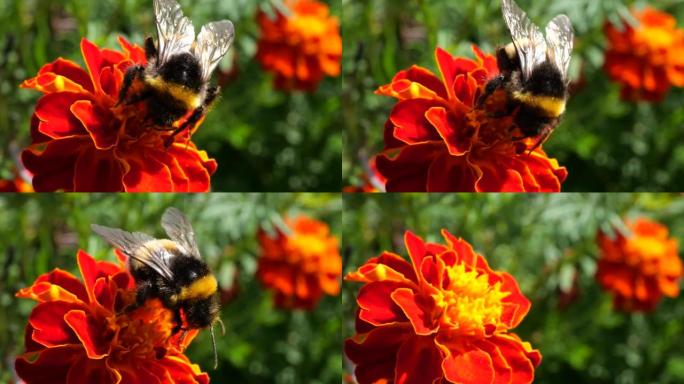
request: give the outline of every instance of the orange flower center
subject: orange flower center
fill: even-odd
[[[651,237],[635,237],[627,241],[626,246],[626,258],[628,265],[637,266],[645,262],[661,258],[666,252],[666,243],[659,239]]]
[[[286,253],[287,261],[292,264],[299,264],[304,272],[313,273],[318,270],[317,264],[320,256],[326,253],[327,245],[320,236],[309,234],[297,234],[290,237],[288,241],[288,247],[292,250]]]
[[[174,346],[168,343],[174,323],[171,311],[165,308],[158,299],[148,300],[145,305],[129,313],[123,313],[109,320],[113,320],[112,328],[118,329],[118,333],[112,343],[112,358],[120,360],[127,358],[144,359],[156,356],[159,351],[164,351]]]
[[[289,44],[293,45],[297,45],[304,41],[313,40],[325,35],[327,28],[326,20],[316,16],[308,15],[300,15],[290,18],[288,25],[289,32],[288,35]]]
[[[466,265],[462,263],[447,269],[448,285],[445,289],[433,296],[438,306],[442,311],[442,324],[464,335],[485,335],[485,325],[498,325],[503,309],[502,300],[510,293],[501,291],[500,283],[490,285],[487,274],[479,274],[476,270],[466,269]]]

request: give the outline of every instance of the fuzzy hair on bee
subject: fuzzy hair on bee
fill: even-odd
[[[228,51],[234,39],[234,25],[228,20],[208,23],[202,27],[200,32],[196,37],[192,21],[184,15],[179,4],[174,0],[153,0],[156,25],[158,34],[157,45],[150,36],[145,41],[146,65],[135,65],[127,68],[117,105],[122,103],[128,105],[145,101],[147,105],[147,119],[156,129],[174,131],[165,141],[167,148],[173,141],[175,136],[194,125],[205,115],[220,94],[220,88],[209,84],[210,77],[218,64]],[[179,127],[174,128],[174,123],[190,111],[193,111]]]
[[[213,326],[217,321],[224,328],[219,316],[220,309],[217,280],[205,261],[201,258],[192,226],[182,212],[175,208],[168,208],[162,216],[161,223],[169,239],[157,239],[141,232],[128,232],[121,229],[92,224],[91,229],[127,257],[127,267],[136,282],[136,302],[125,310],[129,311],[144,305],[149,299],[158,298],[165,307],[173,312],[175,325],[172,334],[183,331],[183,335],[187,330],[209,328],[211,335],[214,352],[215,369],[218,363]]]
[[[569,17],[560,14],[550,21],[545,30],[545,37],[540,30],[517,5],[514,0],[501,0],[503,16],[512,37],[512,42],[497,49],[496,56],[500,74],[489,80],[477,103],[478,107],[483,107],[490,96],[501,89],[506,93],[507,104],[500,116],[506,116],[518,110],[514,122],[523,136],[515,139],[519,140],[531,137],[539,137],[530,152],[542,144],[558,124],[565,111],[568,94],[568,72],[573,46],[574,32]]]

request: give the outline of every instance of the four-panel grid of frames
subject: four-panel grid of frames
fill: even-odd
[[[0,384],[530,384],[684,384],[684,265],[684,12],[681,0],[0,0],[0,313]]]

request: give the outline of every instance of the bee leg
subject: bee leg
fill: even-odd
[[[147,37],[145,40],[144,46],[146,58],[149,62],[152,58],[158,59],[158,52],[155,44],[152,37]]]
[[[119,99],[115,107],[119,105],[124,101],[129,90],[133,82],[133,80],[143,78],[145,68],[141,65],[135,65],[127,69],[119,95]]]
[[[552,131],[552,127],[547,125],[543,130],[541,133],[539,138],[535,143],[529,150],[528,154],[530,154],[544,143],[549,137]]]
[[[504,75],[499,75],[489,81],[486,85],[483,94],[479,96],[476,105],[477,108],[481,108],[489,97],[498,89],[503,86],[504,82]]]
[[[208,88],[205,99],[201,106],[195,109],[188,119],[169,136],[165,141],[165,147],[169,147],[173,143],[175,136],[187,129],[191,127],[204,116],[211,105],[216,99],[220,91],[220,87],[214,86]]]

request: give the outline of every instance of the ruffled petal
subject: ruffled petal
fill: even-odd
[[[68,272],[58,269],[56,269],[51,272],[39,276],[31,287],[21,289],[15,296],[19,298],[29,298],[39,302],[58,301],[76,302],[88,300],[87,294],[83,285],[77,278]]]
[[[392,300],[399,306],[411,323],[417,335],[424,336],[437,332],[438,324],[436,320],[438,319],[430,309],[435,307],[434,299],[428,295],[418,294],[408,288],[397,288],[391,295]]]
[[[407,321],[403,311],[392,298],[392,293],[399,288],[406,288],[405,284],[387,281],[374,282],[364,285],[359,292],[357,302],[361,310],[359,314],[359,318],[371,324],[378,326]]]
[[[120,163],[113,155],[113,151],[102,151],[91,147],[83,152],[76,161],[74,171],[74,190],[84,192],[122,192],[123,190],[121,181],[123,176],[122,167]]]
[[[65,321],[73,331],[81,342],[89,359],[101,359],[108,355],[112,334],[108,329],[106,325],[99,321],[95,317],[88,315],[84,310],[70,310],[64,317]]]
[[[82,124],[70,109],[70,106],[77,101],[86,99],[83,94],[62,92],[60,93],[54,93],[43,96],[37,103],[35,114],[40,121],[38,129],[41,133],[53,139],[66,138],[78,135],[86,134]]]
[[[49,192],[61,190],[68,191],[73,191],[74,187],[74,170],[76,161],[82,152],[89,145],[87,137],[74,137],[51,141],[44,146],[41,145],[29,147],[22,152],[22,162],[29,172],[34,174],[32,181],[34,189],[38,192]]]
[[[390,115],[390,120],[394,126],[393,136],[408,144],[413,144],[439,140],[440,136],[427,117],[426,112],[431,108],[440,104],[432,100],[418,99],[401,101],[395,105]]]
[[[113,148],[118,142],[119,136],[120,124],[112,114],[107,110],[89,100],[80,100],[75,102],[71,106],[71,111],[75,117],[79,120],[90,135],[97,149],[103,150]]]
[[[29,323],[33,329],[32,339],[37,342],[47,347],[53,347],[62,346],[70,344],[79,344],[79,340],[68,325],[64,320],[66,314],[72,310],[80,310],[84,308],[84,304],[69,302],[54,301],[39,304],[34,308],[29,317]]]
[[[66,383],[68,373],[75,360],[83,353],[81,346],[68,346],[45,349],[38,353],[28,353],[17,358],[15,362],[15,369],[18,375],[26,384],[62,384]]]
[[[410,325],[395,325],[375,328],[367,334],[359,334],[345,341],[344,351],[346,355],[352,362],[356,363],[355,374],[358,382],[362,384],[369,383],[374,383],[384,379],[389,382],[393,378],[395,373],[396,358],[400,347],[410,335],[411,329]]]
[[[434,383],[444,376],[440,365],[441,357],[440,352],[434,343],[434,337],[424,337],[414,336],[407,339],[400,347],[396,357],[395,378],[394,382],[397,384],[419,384]]]

